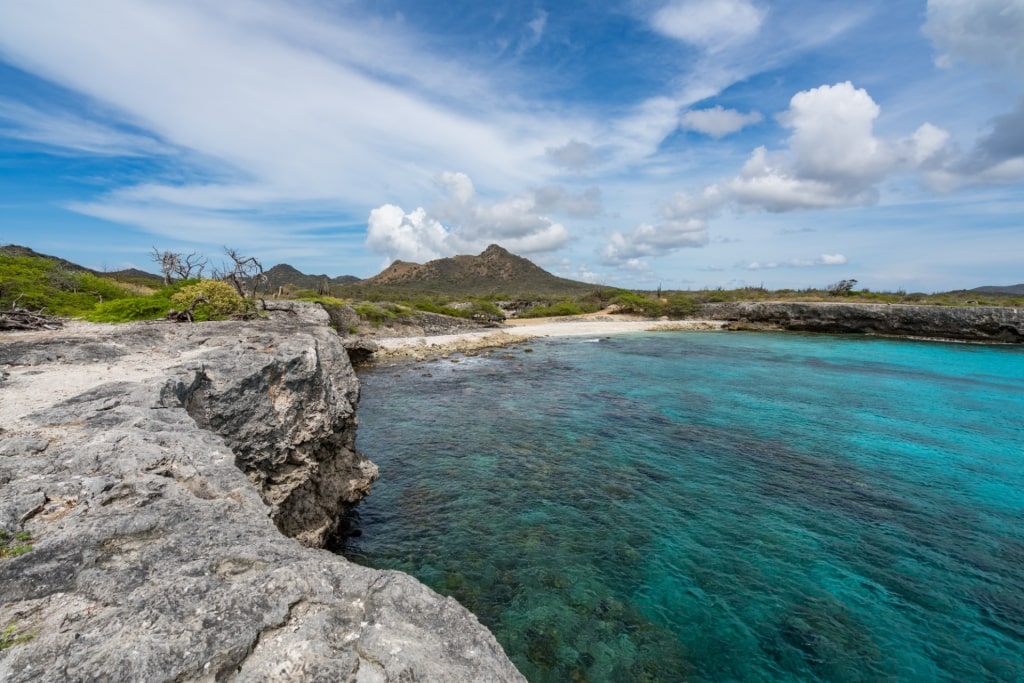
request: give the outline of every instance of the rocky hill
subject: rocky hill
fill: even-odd
[[[593,291],[595,285],[554,276],[525,258],[512,254],[498,245],[492,245],[479,255],[462,255],[430,261],[425,264],[396,261],[379,274],[353,285],[352,290],[392,290],[410,292],[423,292],[452,295],[477,296],[501,294],[514,298],[535,295],[573,295]]]
[[[326,279],[328,286],[351,284],[360,281],[356,276],[345,275],[331,278],[324,274],[316,275],[308,275],[287,264],[278,264],[264,272],[267,281],[262,291],[275,291],[280,287],[291,285],[299,289],[317,290]]]
[[[1007,286],[984,286],[975,288],[966,291],[974,293],[986,295],[1009,296],[1024,296],[1024,283],[1020,284]]]

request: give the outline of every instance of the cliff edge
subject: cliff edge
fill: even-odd
[[[807,303],[797,302],[741,302],[704,304],[699,315],[707,318],[732,321],[734,328],[749,326],[757,328],[767,327],[798,331],[837,333],[856,333],[994,343],[1024,343],[1024,309],[1009,307],[975,306],[966,307],[828,302]]]
[[[491,635],[466,609],[401,573],[366,569],[317,547],[333,532],[339,513],[368,493],[377,468],[354,449],[358,384],[339,338],[327,326],[326,314],[314,307],[297,305],[271,321],[113,326],[72,325],[66,331],[5,334],[0,340],[0,528],[21,545],[0,547],[0,681],[66,680],[345,681],[524,681]]]

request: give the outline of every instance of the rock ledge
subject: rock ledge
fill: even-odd
[[[366,569],[316,547],[333,531],[339,512],[367,494],[377,468],[354,450],[358,386],[341,343],[312,306],[271,321],[190,325],[72,326],[63,332],[5,334],[0,342],[0,527],[9,534],[29,532],[31,551],[0,559],[0,628],[21,638],[0,652],[0,681],[66,680],[347,681],[524,681],[491,635],[466,609],[401,573]]]

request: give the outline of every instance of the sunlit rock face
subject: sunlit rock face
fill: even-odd
[[[0,529],[29,538],[27,551],[0,559],[0,625],[12,643],[0,652],[0,680],[376,680],[523,681],[489,632],[454,600],[443,598],[404,574],[367,569],[318,548],[334,530],[339,514],[368,493],[377,467],[354,449],[358,384],[343,346],[318,308],[298,306],[269,320],[188,325],[72,326],[62,331],[0,337]]]

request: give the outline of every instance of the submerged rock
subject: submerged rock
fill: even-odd
[[[276,321],[106,326],[60,332],[4,336],[0,341],[0,360],[8,374],[2,390],[0,453],[0,530],[30,538],[28,551],[0,559],[0,627],[11,644],[0,650],[0,681],[184,680],[523,681],[492,636],[466,609],[401,573],[366,569],[317,547],[334,531],[339,515],[368,493],[377,468],[354,449],[358,385],[341,342],[311,311],[292,312]]]

